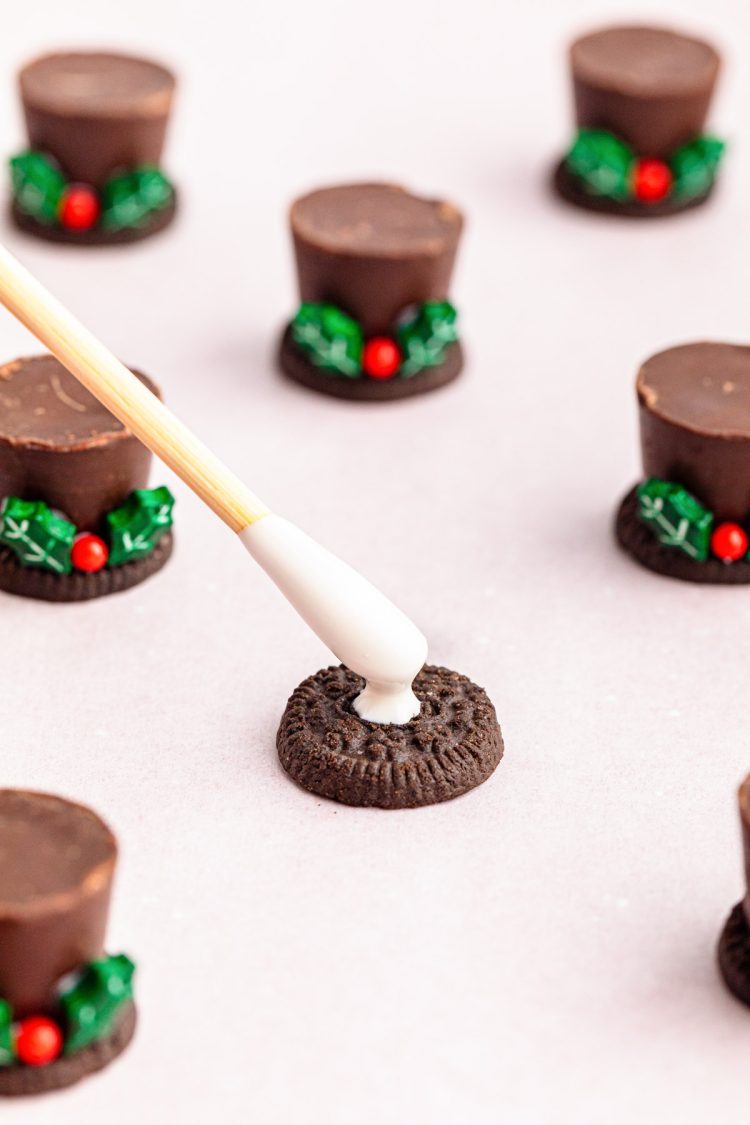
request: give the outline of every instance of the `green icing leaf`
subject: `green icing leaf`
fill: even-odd
[[[28,151],[12,158],[10,164],[13,192],[16,203],[20,210],[44,224],[53,224],[57,222],[59,205],[66,186],[66,179],[55,164],[47,157],[38,152]]]
[[[306,302],[301,305],[291,324],[292,339],[307,355],[314,365],[350,378],[361,376],[361,360],[363,345],[363,334],[356,321],[331,304]]]
[[[64,518],[54,514],[43,501],[32,502],[13,497],[7,497],[0,508],[0,542],[14,551],[23,566],[38,567],[60,574],[69,574],[72,569],[70,553],[77,528]]]
[[[60,1003],[65,1016],[66,1030],[64,1054],[72,1054],[108,1034],[112,1027],[114,1018],[124,1003],[133,997],[132,979],[135,971],[134,963],[123,953],[90,962],[75,985],[60,997]]]
[[[398,340],[403,357],[398,374],[406,378],[412,376],[424,368],[436,366],[443,362],[446,348],[458,339],[457,324],[457,311],[448,301],[430,301],[423,304],[418,308],[414,316],[398,327]]]
[[[702,136],[677,150],[671,158],[670,163],[674,178],[673,192],[677,195],[687,198],[695,197],[704,194],[712,185],[716,176],[717,170],[726,146],[724,142],[712,136]]]
[[[114,177],[107,182],[102,191],[102,206],[101,225],[108,230],[117,230],[142,226],[153,213],[167,207],[174,195],[174,189],[169,181],[157,167],[143,166],[129,173]]]
[[[13,1065],[16,1060],[12,1030],[12,1010],[7,1001],[0,999],[0,1067]]]
[[[148,490],[135,490],[122,506],[107,514],[110,542],[110,550],[107,566],[116,566],[145,557],[151,553],[159,541],[172,525],[172,511],[175,501],[169,489],[165,487]]]
[[[579,130],[566,159],[567,168],[581,180],[585,188],[590,194],[620,200],[627,199],[631,193],[630,180],[635,157],[630,147],[611,133],[603,130],[585,128]]]
[[[651,529],[656,538],[666,546],[679,549],[695,560],[705,561],[709,555],[711,533],[714,520],[713,514],[683,487],[655,478],[651,478],[638,487],[639,516]]]

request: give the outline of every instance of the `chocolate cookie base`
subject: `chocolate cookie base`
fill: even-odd
[[[670,197],[657,203],[647,204],[634,200],[618,201],[602,196],[593,195],[584,190],[580,182],[568,169],[564,158],[555,168],[552,178],[552,184],[556,194],[568,203],[585,210],[627,218],[642,219],[666,217],[682,213],[704,204],[713,193],[714,185],[701,195],[689,198]]]
[[[124,591],[139,584],[161,569],[171,556],[173,545],[173,535],[168,531],[159,541],[151,554],[144,558],[111,568],[105,567],[94,574],[75,571],[68,575],[55,573],[36,567],[26,567],[20,564],[15,554],[8,547],[0,547],[0,590],[13,594],[53,602],[80,602]]]
[[[622,501],[617,513],[615,525],[615,535],[620,546],[638,562],[651,571],[664,576],[694,583],[738,585],[750,583],[750,562],[743,560],[727,564],[716,558],[710,558],[704,562],[694,560],[678,549],[667,547],[660,543],[647,525],[638,515],[637,488],[633,488]]]
[[[329,667],[306,679],[290,697],[276,737],[280,763],[294,780],[311,792],[353,806],[374,806],[386,809],[410,808],[441,802],[461,795],[489,778],[502,757],[504,745],[494,708],[484,690],[463,676],[444,668],[426,665],[414,680],[414,692],[423,705],[419,715],[406,725],[370,723],[358,717],[351,706],[365,682],[344,666]]]
[[[69,230],[57,225],[50,225],[41,223],[18,208],[15,201],[12,201],[10,212],[13,223],[20,230],[41,239],[55,243],[89,247],[100,246],[109,246],[134,243],[150,237],[166,229],[173,221],[177,212],[177,195],[175,191],[169,205],[153,213],[144,224],[136,227],[118,230],[109,230],[97,227],[90,230],[80,231]]]
[[[134,1003],[129,1001],[123,1008],[115,1026],[108,1036],[83,1048],[74,1054],[61,1056],[47,1066],[32,1066],[20,1065],[0,1068],[0,1097],[16,1097],[33,1095],[55,1091],[72,1085],[83,1078],[104,1068],[122,1053],[132,1040],[136,1027],[137,1015]]]
[[[733,909],[724,927],[719,941],[717,953],[720,972],[728,988],[741,1001],[750,1007],[750,930],[741,902]]]
[[[438,366],[427,368],[408,378],[396,376],[389,379],[376,379],[369,377],[350,378],[331,373],[314,365],[292,339],[290,326],[286,327],[280,344],[279,361],[281,369],[289,378],[310,389],[339,398],[358,401],[392,401],[435,390],[455,380],[463,368],[463,355],[460,343],[456,342],[447,347],[444,362]]]

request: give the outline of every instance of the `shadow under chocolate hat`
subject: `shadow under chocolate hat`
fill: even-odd
[[[398,185],[387,183],[358,183],[318,189],[296,200],[289,211],[300,297],[303,302],[333,304],[358,322],[366,338],[391,334],[398,318],[408,307],[447,299],[464,218],[456,207],[446,201],[420,198]],[[337,379],[316,368],[295,349],[287,331],[282,343],[281,366],[297,382],[347,398],[396,398],[437,387],[455,377],[461,369],[460,344],[450,345],[444,365],[421,372],[413,378],[384,381]]]

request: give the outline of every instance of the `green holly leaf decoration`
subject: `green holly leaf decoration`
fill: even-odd
[[[146,557],[151,553],[159,541],[172,525],[172,511],[175,501],[169,489],[164,487],[147,490],[135,490],[122,506],[107,515],[110,543],[110,550],[107,565],[111,567]]]
[[[291,331],[294,342],[303,350],[314,365],[349,378],[358,378],[362,372],[361,359],[364,340],[362,332],[356,321],[331,304],[306,302],[300,306],[291,324]]]
[[[157,167],[143,166],[129,173],[114,177],[107,182],[102,191],[102,211],[100,223],[104,229],[119,230],[142,226],[153,213],[167,207],[175,194],[170,182]]]
[[[13,1038],[12,1025],[12,1010],[7,1001],[0,999],[0,1067],[11,1066],[16,1060]]]
[[[14,551],[22,565],[46,569],[58,574],[69,574],[72,569],[70,554],[77,528],[64,518],[55,514],[43,501],[32,502],[13,497],[7,497],[0,508],[0,542]]]
[[[52,160],[38,152],[28,151],[11,158],[10,164],[13,194],[18,208],[41,223],[51,225],[57,222],[60,203],[66,184],[66,179]]]
[[[132,981],[136,966],[125,954],[118,954],[90,962],[75,985],[60,997],[60,1004],[65,1017],[66,1033],[63,1054],[72,1054],[108,1034],[112,1028],[114,1019],[123,1004],[133,997]]]
[[[631,176],[635,158],[631,148],[610,132],[598,129],[583,128],[578,131],[574,142],[566,158],[566,166],[582,183],[586,191],[593,195],[603,196],[617,200],[625,200],[631,195]]]
[[[710,541],[714,515],[683,487],[655,478],[651,478],[637,488],[640,517],[650,528],[657,539],[666,546],[679,549],[695,560],[704,561],[709,557]]]
[[[456,310],[448,301],[429,301],[420,306],[413,317],[399,325],[397,331],[399,345],[403,356],[398,375],[405,377],[412,376],[422,369],[439,365],[444,360],[446,348],[458,339]]]
[[[726,147],[724,142],[712,136],[702,136],[682,147],[673,154],[670,164],[674,179],[673,192],[684,198],[690,198],[705,194],[714,182],[720,162]]]

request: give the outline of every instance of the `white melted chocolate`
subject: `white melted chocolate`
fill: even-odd
[[[370,722],[404,724],[419,714],[420,704],[412,689],[413,681],[427,658],[427,640],[410,619],[358,572],[321,546],[293,524],[278,516],[271,514],[254,522],[239,533],[239,537],[249,552],[311,628],[343,664],[365,679],[366,685],[352,706],[360,717]]]

